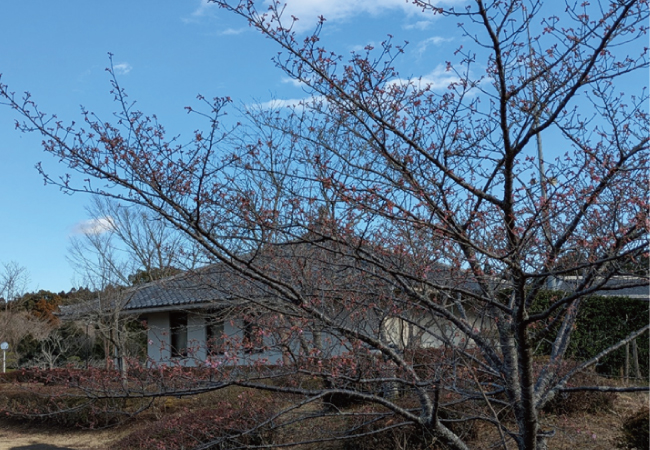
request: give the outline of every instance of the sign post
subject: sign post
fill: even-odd
[[[9,346],[7,342],[2,342],[0,345],[0,349],[2,349],[3,353],[3,368],[2,372],[5,373],[6,373],[6,351],[8,350]]]

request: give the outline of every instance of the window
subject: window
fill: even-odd
[[[206,338],[207,348],[208,354],[224,354],[224,331],[224,322],[208,318],[206,321]]]
[[[183,357],[187,356],[187,347],[188,343],[187,332],[187,313],[183,312],[170,312],[170,319],[171,343],[171,357]]]
[[[251,322],[244,320],[243,335],[243,341],[244,351],[247,353],[259,353],[263,351],[264,344],[264,340],[263,335],[261,328],[257,325]]]

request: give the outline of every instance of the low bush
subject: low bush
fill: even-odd
[[[555,396],[542,408],[545,413],[560,415],[571,415],[584,413],[591,414],[598,413],[612,409],[617,395],[612,392],[590,391],[557,392]],[[573,375],[568,382],[567,387],[594,387],[612,384],[612,380],[604,378],[594,371],[589,369]],[[550,384],[556,383],[579,365],[579,361],[571,360],[563,360]],[[536,374],[549,364],[549,358],[545,356],[537,356],[534,365]]]
[[[170,416],[165,416],[160,420],[140,429],[118,442],[113,448],[120,450],[138,449],[145,450],[171,450],[195,447],[199,445],[211,443],[210,449],[221,450],[272,443],[273,433],[269,427],[258,427],[258,424],[269,418],[273,412],[273,404],[270,398],[245,392],[238,394],[236,402],[225,400],[216,402],[212,407],[202,409],[186,408],[183,412]]]
[[[131,417],[134,412],[144,409],[150,404],[150,400],[144,399],[114,399],[108,398],[94,399],[79,395],[64,394],[50,390],[39,390],[32,389],[12,392],[3,392],[0,413],[5,420],[15,421],[23,423],[27,421],[42,424],[81,428],[101,428],[115,425]]]
[[[436,444],[432,437],[426,438],[422,432],[418,432],[413,426],[403,426],[405,427],[396,428],[383,431],[377,433],[343,441],[342,450],[426,450],[437,450],[445,448]]]
[[[22,368],[9,372],[0,375],[0,383],[39,383],[45,385],[53,385],[66,386],[77,385],[84,381],[96,379],[108,380],[109,379],[119,379],[120,375],[118,371],[92,368],[88,369],[80,369],[72,367],[66,367],[64,368],[47,369],[33,368]]]
[[[647,406],[630,416],[624,421],[622,429],[622,435],[619,447],[621,448],[633,450],[645,450],[650,448],[650,435],[649,431],[650,427],[650,412]]]
[[[585,413],[590,414],[595,414],[612,409],[614,405],[616,394],[611,392],[585,391],[577,391],[575,392],[560,392],[549,402],[544,406],[543,411],[547,413],[559,415],[567,415],[567,416]]]

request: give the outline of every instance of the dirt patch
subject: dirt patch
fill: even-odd
[[[111,443],[123,437],[133,431],[133,426],[125,427],[118,429],[90,430],[63,430],[52,427],[37,426],[26,424],[6,423],[0,422],[0,450],[102,450],[111,448]]]

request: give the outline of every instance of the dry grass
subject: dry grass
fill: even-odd
[[[648,393],[621,393],[615,395],[615,399],[610,409],[589,413],[584,412],[567,415],[542,414],[541,418],[544,430],[555,430],[555,434],[549,441],[549,448],[556,450],[609,450],[616,449],[621,433],[621,428],[625,419],[635,412],[648,405],[649,399]],[[477,440],[471,442],[470,448],[477,450],[492,450],[499,441],[499,437],[493,428],[482,427]],[[510,445],[508,450],[515,449],[515,445]]]
[[[32,424],[0,423],[0,450],[26,449],[33,450],[102,450],[112,448],[112,443],[116,442],[134,431],[140,424],[131,424],[118,429],[92,430],[73,430],[41,425],[36,426]]]
[[[610,450],[616,447],[617,440],[621,433],[621,428],[625,419],[630,415],[648,404],[648,393],[622,393],[617,395],[613,408],[608,411],[603,411],[593,414],[583,414],[570,417],[562,416],[551,417],[547,418],[548,423],[556,428],[557,434],[553,442],[552,448],[559,450],[591,449],[596,450]]]

